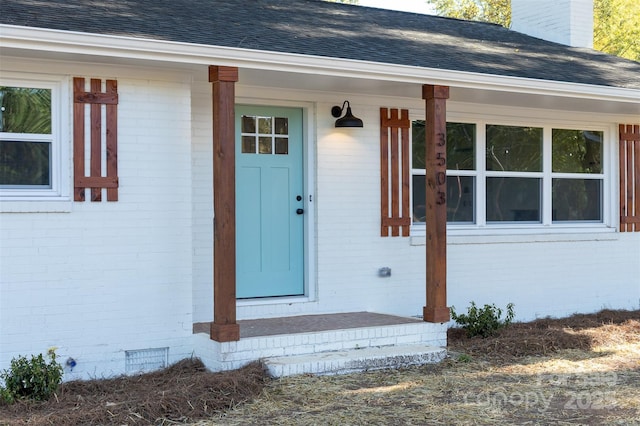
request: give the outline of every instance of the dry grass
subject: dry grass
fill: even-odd
[[[234,372],[219,374],[206,373],[198,362],[182,363],[167,371],[141,376],[103,381],[64,384],[56,400],[38,404],[21,402],[18,406],[0,407],[0,424],[91,424],[138,425],[195,422],[198,426],[221,425],[483,425],[543,424],[566,425],[640,425],[640,311],[605,311],[592,315],[581,315],[559,320],[544,319],[529,323],[517,323],[488,339],[468,338],[458,330],[450,330],[450,357],[441,364],[408,369],[335,376],[303,376],[273,380],[265,379],[261,367],[255,364]]]
[[[462,330],[450,330],[449,345],[451,355],[444,363],[416,368],[328,377],[304,376],[275,380],[268,384],[260,397],[253,401],[198,425],[426,425],[578,425],[640,425],[640,311],[604,311],[594,315],[579,315],[559,320],[544,319],[529,323],[516,323],[490,339],[467,338]]]

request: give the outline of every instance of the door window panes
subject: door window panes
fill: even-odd
[[[289,134],[288,127],[288,118],[275,117],[275,132],[273,133],[280,135],[287,135]]]
[[[260,134],[271,134],[272,132],[272,124],[273,118],[269,117],[259,117],[258,120],[258,130]]]
[[[242,133],[248,133],[255,134],[256,132],[256,117],[250,116],[242,116],[241,123],[242,121]]]
[[[288,138],[284,138],[279,137],[275,138],[275,153],[278,154],[284,155],[288,154]]]
[[[259,153],[262,154],[271,154],[272,152],[272,138],[268,137],[264,137],[262,136],[260,137],[259,138]]]
[[[256,140],[254,136],[242,136],[242,153],[255,153],[256,151]]]
[[[266,154],[287,155],[289,151],[288,117],[268,117],[246,116],[241,116],[241,152],[244,154]]]

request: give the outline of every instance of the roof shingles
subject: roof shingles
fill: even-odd
[[[527,36],[497,25],[313,0],[208,0],[176,0],[168,1],[146,0],[2,0],[0,7],[0,23],[14,25],[129,37],[310,55],[470,72],[636,89],[640,89],[640,64],[589,49],[573,48]]]

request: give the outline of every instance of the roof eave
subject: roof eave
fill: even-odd
[[[169,41],[57,30],[0,24],[0,44],[6,48],[10,48],[84,55],[91,55],[138,60],[200,65],[219,65],[243,67],[255,69],[346,77],[420,84],[434,84],[476,89],[578,98],[637,103],[640,98],[640,90],[625,88],[526,78],[401,65],[366,61],[268,51],[185,43]]]

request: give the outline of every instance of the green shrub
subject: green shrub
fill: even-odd
[[[14,402],[14,398],[12,394],[6,389],[4,387],[0,387],[0,407],[4,404],[10,404]]]
[[[42,354],[35,356],[31,356],[31,360],[23,356],[12,359],[10,369],[2,372],[0,376],[4,381],[4,388],[0,389],[0,396],[6,403],[10,403],[19,398],[28,398],[36,400],[47,400],[57,389],[62,380],[63,368],[56,360],[55,348],[48,351],[49,362],[47,362]]]
[[[501,318],[503,311],[494,304],[489,305],[485,304],[483,308],[480,308],[472,301],[468,310],[467,314],[456,314],[454,307],[451,307],[451,318],[464,329],[469,337],[477,336],[488,337],[492,335],[498,330],[510,324],[514,317],[513,303],[509,303],[506,308],[507,315],[503,321]]]

